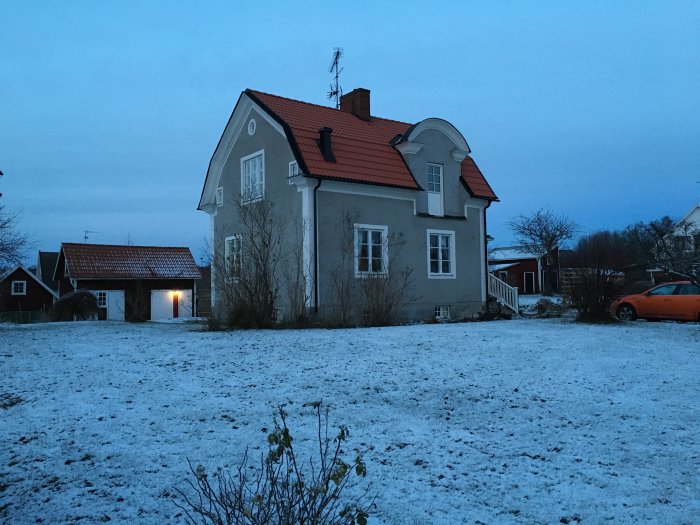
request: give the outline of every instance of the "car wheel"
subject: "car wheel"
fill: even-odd
[[[617,315],[620,320],[625,321],[633,321],[636,317],[636,311],[631,305],[627,304],[623,304],[618,308]]]

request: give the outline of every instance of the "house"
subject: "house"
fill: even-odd
[[[36,268],[36,275],[44,284],[55,292],[58,292],[58,283],[54,278],[54,272],[59,253],[57,252],[53,252],[39,251],[38,254]]]
[[[26,322],[37,317],[37,313],[43,314],[48,313],[58,295],[44,283],[31,271],[22,266],[18,266],[0,275],[0,312],[12,312],[13,315],[3,316],[13,320],[17,319]]]
[[[241,207],[263,199],[274,203],[277,214],[285,218],[285,252],[300,251],[304,285],[304,304],[309,311],[324,319],[340,304],[337,282],[338,271],[349,262],[352,286],[357,290],[365,278],[387,276],[393,268],[409,269],[412,279],[410,297],[399,316],[404,319],[447,317],[480,311],[487,298],[485,236],[487,207],[498,199],[471,156],[471,150],[462,134],[448,121],[432,117],[413,124],[376,117],[370,111],[370,90],[359,88],[341,97],[339,110],[248,89],[241,94],[212,157],[198,207],[209,214],[215,257],[235,262],[246,249],[241,236]],[[222,284],[212,267],[212,300],[216,306]],[[280,309],[283,315],[293,309],[289,301],[281,296]],[[345,253],[342,239],[351,236],[352,253]],[[392,253],[392,240],[399,240],[402,249]]]
[[[558,249],[551,254],[546,256],[544,262],[542,256],[533,252],[522,246],[514,246],[510,247],[499,247],[489,249],[488,257],[489,271],[501,280],[518,289],[520,294],[529,294],[542,293],[545,289],[545,281],[548,277],[544,269],[548,264],[551,268],[550,273],[553,280],[553,291],[557,290],[558,277],[557,272],[557,259]]]
[[[188,248],[173,247],[112,245],[62,243],[53,277],[58,283],[59,297],[79,289],[89,290],[96,295],[101,319],[122,321],[127,320],[154,320],[172,318],[188,318],[193,316],[196,292],[195,281],[201,278],[201,274]]]

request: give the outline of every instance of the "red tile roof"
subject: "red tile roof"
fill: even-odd
[[[362,120],[348,112],[247,89],[246,94],[263,107],[284,126],[302,159],[298,159],[304,165],[300,166],[307,174],[318,177],[421,190],[400,154],[391,143],[392,139],[407,132],[412,124],[375,117],[368,121]],[[462,164],[463,177],[473,197],[495,200],[496,197],[481,173],[468,156]],[[329,126],[332,130],[333,153],[337,162],[324,160],[318,145],[319,129]],[[470,171],[469,178],[464,178],[465,163]]]
[[[201,274],[188,248],[170,247],[109,245],[62,243],[62,252],[68,265],[68,270],[71,278],[84,279],[197,279],[201,278]]]
[[[468,156],[461,162],[461,176],[467,187],[470,193],[473,197],[482,198],[490,200],[499,200],[472,158]]]

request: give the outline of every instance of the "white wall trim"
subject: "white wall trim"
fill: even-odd
[[[414,211],[416,201],[415,190],[411,190],[399,188],[394,188],[379,186],[372,186],[361,184],[330,180],[325,180],[318,191],[323,192],[329,192],[381,198],[410,201],[414,203]]]
[[[243,93],[240,98],[223,133],[219,143],[211,159],[198,209],[206,210],[209,205],[215,204],[215,191],[219,186],[223,169],[242,130],[247,127],[251,113],[254,113],[264,120],[279,133],[288,140],[282,126],[263,109],[254,102],[247,94]]]
[[[405,155],[412,154],[416,154],[420,152],[423,147],[422,143],[410,141],[405,141],[407,142],[402,142],[395,145],[395,147],[401,154]]]
[[[415,126],[404,142],[415,142],[416,137],[425,130],[435,130],[441,132],[451,140],[456,146],[458,151],[464,152],[465,156],[471,151],[463,135],[450,123],[444,119],[434,118],[429,118],[422,121]]]

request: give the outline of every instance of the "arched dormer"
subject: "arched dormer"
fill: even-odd
[[[468,144],[462,134],[450,123],[444,119],[436,118],[428,118],[410,127],[395,146],[403,155],[410,154],[417,154],[422,148],[423,144],[415,139],[424,131],[433,130],[441,133],[451,141],[455,148],[450,151],[454,160],[461,162],[471,151]]]
[[[420,187],[424,190],[418,197],[416,203],[417,212],[435,216],[464,216],[464,203],[467,196],[461,180],[461,164],[471,151],[463,135],[448,121],[438,118],[428,118],[410,127],[394,145],[401,154]]]

